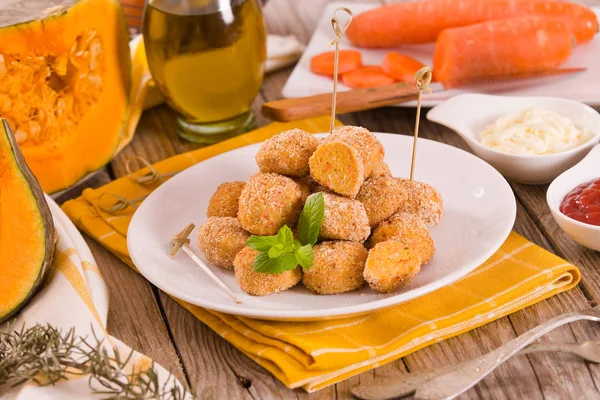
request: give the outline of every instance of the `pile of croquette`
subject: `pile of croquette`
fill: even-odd
[[[233,270],[240,288],[251,295],[262,296],[280,292],[292,288],[300,282],[312,293],[323,295],[339,294],[359,289],[367,284],[378,293],[391,293],[410,283],[435,253],[435,245],[428,229],[438,224],[442,215],[442,197],[436,189],[423,182],[394,177],[384,160],[384,148],[376,136],[363,127],[346,126],[336,130],[322,140],[300,129],[285,131],[265,141],[255,155],[259,171],[246,182],[227,182],[220,185],[210,200],[207,212],[208,220],[198,228],[198,246],[208,261],[218,266]],[[306,199],[313,193],[322,193],[324,200],[324,217],[319,233],[319,241],[313,248],[314,260],[311,268],[303,271],[301,267],[278,274],[258,272],[252,267],[258,252],[245,245],[251,235],[275,235],[284,224],[294,230]]]

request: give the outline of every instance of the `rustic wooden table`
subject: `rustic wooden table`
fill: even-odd
[[[547,185],[533,186],[511,184],[516,196],[518,208],[515,230],[535,243],[579,266],[583,275],[581,283],[574,289],[462,335],[428,347],[396,361],[309,395],[300,390],[289,390],[269,374],[98,244],[87,238],[110,290],[109,332],[135,349],[143,352],[171,371],[203,398],[230,399],[312,398],[316,399],[351,398],[350,388],[377,376],[392,375],[438,367],[469,359],[490,351],[553,316],[569,311],[584,309],[600,301],[600,254],[578,245],[562,232],[553,219],[545,201]],[[460,398],[467,399],[600,399],[600,367],[568,355],[538,353],[513,358]],[[144,112],[133,141],[110,165],[87,184],[97,186],[126,174],[124,163],[136,154],[154,162],[197,147],[180,139],[175,132],[174,113],[166,105]],[[269,33],[294,35],[304,42],[308,41],[327,0],[296,1],[292,0],[271,0],[264,9]],[[344,123],[364,126],[373,131],[412,134],[415,111],[409,108],[383,108],[374,110],[338,116]],[[600,338],[600,331],[595,323],[574,323],[551,332],[543,341],[580,341]],[[268,75],[253,107],[257,112],[264,101],[280,98],[280,93],[292,67]],[[466,144],[454,133],[423,118],[421,122],[421,136],[468,150]],[[76,189],[58,200],[63,201],[78,194]],[[263,125],[269,122],[258,115],[258,124]]]

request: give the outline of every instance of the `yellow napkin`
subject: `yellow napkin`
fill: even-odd
[[[516,234],[512,233],[498,252],[476,270],[460,280],[434,292],[403,304],[361,316],[329,321],[307,322],[279,322],[255,320],[214,312],[177,300],[185,308],[256,362],[271,372],[289,388],[301,387],[311,392],[396,359],[428,345],[462,333],[574,287],[580,281],[580,273],[577,268]],[[126,245],[127,228],[134,209],[130,207],[113,215],[104,212],[98,205],[97,198],[104,193],[110,193],[133,199],[150,193],[156,187],[145,187],[135,183],[131,177],[124,177],[96,190],[86,189],[80,198],[64,203],[63,209],[78,227],[94,238],[132,267]],[[328,131],[329,119],[325,117],[285,124],[275,123],[219,144],[173,157],[154,165],[160,173],[179,171],[220,153],[252,143],[259,142],[283,130],[295,127],[311,132]]]

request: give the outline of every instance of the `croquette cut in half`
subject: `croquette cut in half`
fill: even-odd
[[[226,182],[219,185],[217,189],[210,199],[206,213],[207,217],[231,217],[236,218],[238,213],[239,203],[239,198],[246,182],[238,181],[233,182]]]
[[[320,238],[334,240],[344,240],[363,243],[367,239],[370,233],[369,219],[362,203],[357,200],[352,199],[328,193],[322,192],[324,200],[324,217],[320,231]]]
[[[399,183],[407,195],[407,199],[400,208],[399,211],[418,215],[428,227],[432,227],[438,224],[441,218],[443,210],[443,203],[441,195],[435,188],[430,185],[419,181],[404,179],[399,179]]]
[[[397,290],[409,284],[419,272],[421,263],[420,258],[413,250],[394,240],[391,240],[379,243],[369,251],[364,271],[364,278],[371,288],[380,293],[389,293]]]
[[[374,228],[382,221],[392,216],[401,206],[405,202],[407,197],[406,193],[395,178],[384,175],[380,175],[368,179],[362,186],[358,194],[356,199],[360,201],[364,206],[368,217],[370,226]]]
[[[303,191],[299,184],[290,178],[275,173],[260,173],[252,176],[246,184],[242,191],[239,202],[238,219],[243,228],[255,235],[275,235],[283,225],[295,227],[303,205]]]
[[[330,141],[341,141],[350,145],[358,151],[364,164],[364,179],[368,178],[372,173],[380,164],[383,160],[384,156],[384,147],[374,134],[369,131],[364,127],[347,125],[334,130],[329,136],[322,140],[324,144]]]
[[[303,273],[302,282],[311,292],[322,295],[338,294],[352,291],[358,289],[364,285],[363,273],[368,253],[362,244],[353,242],[343,241],[327,241],[314,246],[313,250],[314,256],[314,261],[312,267]]]
[[[264,173],[276,173],[292,177],[302,177],[309,174],[309,159],[316,149],[319,143],[319,139],[300,129],[292,129],[281,133],[265,141],[260,147],[255,157],[259,170]]]
[[[301,279],[302,273],[300,267],[277,274],[261,273],[254,270],[253,264],[258,252],[246,246],[236,256],[234,262],[234,267],[235,277],[238,284],[243,291],[251,295],[258,296],[263,296],[281,292],[286,290],[296,285]]]
[[[357,150],[346,143],[339,141],[329,141],[319,145],[309,160],[310,174],[312,179],[319,184],[332,191],[339,194],[350,197],[355,197],[364,181],[364,168],[361,156]]]
[[[249,233],[244,230],[238,220],[232,217],[211,217],[203,224],[198,229],[198,247],[209,262],[221,267],[233,269],[233,262],[238,252],[245,247],[245,242],[250,237]]]
[[[415,251],[419,256],[421,260],[421,265],[426,263],[435,255],[435,244],[425,224],[417,215],[408,213],[398,212],[387,220],[380,223],[369,239],[369,247],[377,246],[378,243],[393,240],[397,241]]]

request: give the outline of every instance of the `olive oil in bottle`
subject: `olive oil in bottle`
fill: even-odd
[[[209,143],[249,130],[254,122],[254,116],[250,110],[250,106],[262,83],[266,53],[266,35],[260,7],[255,0],[150,0],[146,7],[143,26],[143,32],[147,57],[153,79],[171,107],[181,114],[178,124],[180,134],[193,141]]]

